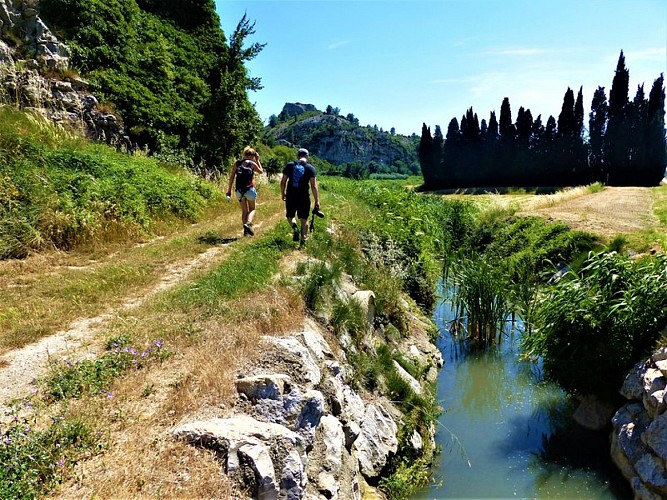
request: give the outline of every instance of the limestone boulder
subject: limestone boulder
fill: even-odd
[[[381,404],[368,404],[361,427],[361,432],[353,445],[353,452],[359,463],[359,469],[366,478],[373,478],[379,475],[391,456],[396,452],[398,447],[397,430],[397,425],[388,412]]]
[[[244,395],[250,400],[255,402],[261,399],[278,399],[290,390],[293,385],[291,378],[287,375],[283,374],[264,374],[247,377],[243,377],[236,380],[235,384],[237,392]]]
[[[312,388],[320,382],[321,376],[321,371],[320,367],[312,353],[295,337],[271,337],[265,336],[264,340],[271,344],[279,351],[283,354],[286,362],[290,363],[296,373]]]
[[[257,420],[251,417],[244,415],[230,418],[218,418],[181,424],[172,431],[172,435],[191,444],[214,450],[223,460],[226,473],[234,477],[242,477],[244,484],[253,491],[254,496],[261,498],[271,498],[286,497],[289,491],[292,498],[298,498],[305,484],[305,464],[307,460],[304,442],[300,435],[281,425]],[[270,451],[274,449],[286,450],[283,460],[276,463],[277,455]]]
[[[664,461],[667,461],[667,414],[661,414],[654,419],[648,426],[642,437],[643,442],[660,458]]]
[[[414,393],[421,395],[423,391],[421,386],[417,380],[401,366],[398,362],[394,360],[393,363],[397,373],[400,378],[408,384]]]

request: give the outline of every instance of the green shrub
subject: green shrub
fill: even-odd
[[[597,393],[614,394],[621,383],[624,372],[650,352],[657,342],[660,332],[667,324],[667,257],[661,256],[635,261],[615,253],[590,254],[583,268],[578,272],[571,271],[555,284],[547,288],[540,296],[532,334],[523,337],[523,346],[527,356],[543,358],[546,373],[572,393]]]
[[[0,498],[39,498],[49,493],[60,481],[66,470],[78,461],[80,457],[97,449],[100,445],[98,435],[87,425],[77,420],[66,419],[61,416],[53,417],[51,425],[44,429],[36,428],[37,420],[36,415],[29,417],[20,417],[17,412],[11,424],[0,429]]]
[[[121,337],[110,342],[108,346],[108,352],[96,359],[88,359],[75,362],[64,361],[56,363],[52,367],[50,376],[45,379],[45,391],[48,397],[54,400],[59,400],[69,398],[77,398],[87,394],[95,395],[107,392],[116,377],[120,376],[129,369],[140,369],[152,361],[164,359],[172,354],[163,345],[162,340],[154,340],[150,345],[140,349],[133,347],[126,338]]]

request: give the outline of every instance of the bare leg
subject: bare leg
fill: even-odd
[[[253,200],[246,200],[247,205],[246,208],[247,213],[246,214],[246,218],[244,223],[247,223],[248,225],[252,225],[254,217],[256,206],[256,202]]]
[[[240,202],[242,213],[242,224],[246,224],[247,222],[249,209],[248,211],[248,202],[244,197]]]
[[[301,240],[305,240],[307,238],[308,232],[308,219],[300,219],[301,227]]]

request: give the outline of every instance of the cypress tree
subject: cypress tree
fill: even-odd
[[[584,116],[583,93],[583,87],[580,87],[574,107],[575,129],[575,134],[582,138],[584,134]]]
[[[587,145],[584,141],[584,116],[583,93],[583,86],[581,86],[577,95],[574,107],[575,128],[572,139],[573,153],[573,162],[578,173],[578,183],[589,184],[593,179],[592,171],[588,162],[588,150]]]
[[[667,164],[667,147],[665,139],[665,99],[664,78],[662,73],[654,82],[649,95],[647,114],[647,127],[648,129],[646,141],[647,184],[653,186],[658,184],[665,175],[665,167]]]
[[[495,111],[491,111],[490,116],[488,128],[488,134],[490,139],[496,139],[499,134],[499,127]]]
[[[444,180],[445,184],[452,187],[458,185],[460,182],[459,172],[463,171],[462,165],[461,142],[461,134],[459,124],[456,118],[452,118],[449,122],[443,150],[444,161],[447,167],[447,176]]]
[[[625,177],[623,172],[628,170],[630,129],[627,118],[629,83],[629,72],[626,68],[624,54],[621,50],[609,97],[608,120],[604,143],[604,155],[607,166],[606,170],[608,178],[606,182],[611,185],[620,185]]]
[[[599,86],[594,93],[591,105],[591,111],[589,115],[589,136],[590,154],[589,161],[594,181],[606,181],[607,175],[603,151],[603,143],[606,130],[606,126],[608,113],[608,107],[607,100],[604,88]]]
[[[442,166],[443,158],[443,152],[444,138],[440,126],[436,125],[433,137],[432,150],[432,163],[434,171],[434,176],[437,183],[441,182],[443,177],[443,164]]]
[[[433,139],[431,135],[430,128],[423,123],[421,136],[418,151],[419,162],[424,180],[425,187],[430,188],[434,186],[434,169],[432,163],[433,154],[432,153]]]
[[[499,127],[499,132],[501,136],[509,137],[512,133],[512,123],[511,110],[509,100],[506,96],[502,103],[500,112]]]
[[[624,172],[624,184],[642,185],[646,185],[647,181],[646,148],[646,142],[648,133],[647,112],[648,103],[645,96],[643,84],[638,86],[635,96],[632,102],[628,107],[627,117],[629,128],[628,170]]]

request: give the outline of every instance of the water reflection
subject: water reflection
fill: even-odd
[[[544,381],[540,364],[519,360],[518,333],[508,328],[501,341],[487,350],[469,351],[464,342],[450,334],[448,329],[451,316],[447,304],[441,304],[433,317],[443,333],[439,344],[445,363],[438,380],[438,398],[445,410],[440,418],[437,439],[443,450],[435,477],[436,486],[420,493],[414,498],[505,498],[509,497],[538,498],[631,498],[631,493],[625,481],[610,463],[608,433],[591,433],[573,425],[569,417],[572,409],[569,400],[558,386]]]

